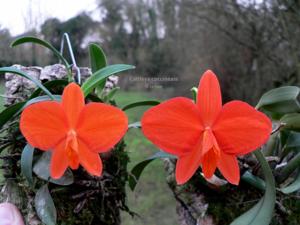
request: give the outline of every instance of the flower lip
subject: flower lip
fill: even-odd
[[[67,134],[66,144],[66,148],[70,147],[71,150],[77,153],[78,153],[78,147],[77,134],[75,130],[71,129]]]

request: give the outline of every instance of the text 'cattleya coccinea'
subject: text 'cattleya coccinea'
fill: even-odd
[[[146,111],[142,119],[142,130],[145,136],[156,145],[163,150],[178,157],[176,168],[176,180],[178,184],[182,184],[186,182],[191,178],[201,164],[203,173],[206,178],[211,178],[217,168],[228,181],[233,184],[238,184],[240,179],[240,172],[237,159],[237,155],[242,155],[253,151],[265,143],[268,139],[272,129],[272,124],[268,117],[245,102],[239,101],[231,101],[222,106],[222,98],[218,79],[212,71],[208,71],[203,74],[199,84],[196,104],[188,98],[179,97],[168,100]]]
[[[103,103],[90,103],[85,105],[83,92],[77,84],[72,83],[64,88],[61,102],[51,101],[45,101],[33,104],[25,108],[21,115],[20,124],[20,130],[30,145],[41,150],[48,151],[52,151],[50,167],[50,173],[52,178],[57,179],[61,177],[67,168],[78,169],[80,163],[91,175],[100,176],[102,173],[102,162],[100,158],[99,153],[107,152],[123,137],[127,130],[128,124],[128,119],[124,112],[117,108]]]

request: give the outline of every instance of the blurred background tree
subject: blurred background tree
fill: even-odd
[[[296,0],[265,0],[261,1],[239,0],[210,1],[200,0],[154,0],[150,1],[124,0],[97,0],[98,6],[94,11],[101,16],[101,21],[95,21],[85,12],[65,21],[61,21],[56,18],[49,18],[39,27],[25,33],[46,37],[55,47],[60,48],[61,37],[64,32],[68,32],[72,40],[75,54],[80,65],[87,66],[87,53],[84,47],[91,41],[99,42],[110,56],[110,62],[124,62],[135,64],[137,68],[133,75],[148,77],[159,77],[168,76],[177,77],[180,82],[160,82],[158,87],[169,88],[168,95],[181,94],[187,95],[191,86],[195,85],[201,73],[209,68],[214,70],[220,77],[225,90],[226,100],[234,98],[240,98],[254,103],[263,92],[269,88],[279,86],[283,83],[296,84],[300,79],[299,51],[300,13],[300,3]],[[12,61],[24,64],[36,64],[43,65],[57,63],[56,59],[43,50],[32,49],[30,55],[27,48],[12,51],[8,46],[11,40],[16,38],[11,36],[9,30],[0,28],[1,65],[10,65]],[[135,88],[144,89],[143,82],[129,82],[129,78],[123,78],[122,83],[125,89]],[[155,90],[156,94],[163,90]]]

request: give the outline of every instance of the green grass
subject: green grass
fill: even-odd
[[[176,216],[176,203],[165,181],[165,173],[162,160],[156,160],[151,163],[144,171],[134,192],[127,188],[128,198],[128,204],[131,210],[139,214],[140,217],[131,218],[131,216],[126,213],[122,213],[122,224],[127,225],[152,225],[156,224],[163,225],[174,225],[178,224]],[[158,150],[144,137],[139,129],[131,129],[124,138],[127,144],[126,150],[128,151],[131,162],[129,164],[129,170],[133,168],[134,165],[155,153]],[[136,101],[152,99],[145,94],[137,92],[120,92],[115,97],[117,103],[120,107]],[[130,123],[133,122],[139,121],[143,113],[148,107],[140,107],[126,111],[129,118]]]

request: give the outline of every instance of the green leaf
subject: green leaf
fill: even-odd
[[[32,76],[23,72],[23,71],[16,69],[12,67],[4,67],[0,68],[0,73],[11,73],[19,75],[26,78],[30,80],[34,83],[46,93],[49,97],[53,99],[53,96],[46,87],[43,86],[42,83]]]
[[[48,96],[44,95],[45,96],[39,96],[30,100],[26,102],[20,102],[8,107],[9,108],[4,109],[0,114],[0,128],[1,128],[12,118],[20,113],[23,109],[32,104],[35,103],[48,100],[54,100],[59,101],[61,100],[61,96],[57,95],[53,95],[53,99]]]
[[[59,95],[53,95],[53,99],[50,99],[49,96],[43,95],[44,96],[39,96],[35,98],[31,99],[24,104],[16,113],[17,114],[21,113],[23,109],[24,109],[30,105],[36,103],[44,101],[55,100],[55,101],[59,101],[61,100],[61,96]]]
[[[37,191],[34,201],[35,201],[35,208],[38,216],[44,224],[49,225],[56,225],[57,217],[57,212],[52,198],[49,191],[48,186],[47,184],[43,186]]]
[[[300,188],[300,172],[298,172],[298,174],[295,180],[290,184],[289,185],[282,188],[279,190],[285,194],[289,194],[299,190]]]
[[[123,111],[127,111],[126,110],[141,106],[154,106],[160,104],[160,102],[155,100],[148,100],[146,101],[141,101],[132,103],[127,105],[122,108]]]
[[[71,68],[70,67],[69,63],[66,60],[58,50],[48,42],[38,38],[29,36],[25,36],[17,39],[10,45],[13,47],[15,47],[22,44],[28,43],[32,43],[40,45],[47,48],[47,49],[51,50],[54,54],[55,55],[61,60],[67,69]]]
[[[300,111],[300,106],[298,101],[297,100],[300,90],[298,87],[294,86],[284,86],[286,87],[282,87],[274,89],[273,89],[267,92],[262,96],[257,105],[256,108],[268,111],[269,112],[274,113],[278,115],[283,115],[287,113],[291,113],[298,112]]]
[[[33,159],[34,149],[31,145],[27,144],[24,148],[21,155],[21,171],[23,175],[24,175],[26,179],[29,183],[31,185],[33,185],[32,169],[32,165]]]
[[[141,122],[137,121],[139,122],[135,122],[128,125],[128,128],[141,128]]]
[[[53,101],[51,100],[56,101],[61,101],[61,95],[53,95],[53,98],[50,99],[48,96],[44,95],[43,96],[39,96],[29,100],[26,102],[22,109],[23,109],[32,104],[44,101],[49,101],[49,100]]]
[[[99,70],[90,76],[82,85],[82,87],[81,87],[84,93],[84,96],[86,96],[96,87],[102,82],[105,82],[105,79],[112,75],[117,73],[135,68],[134,66],[123,64],[115,64],[117,65],[113,65],[107,66]]]
[[[163,152],[160,151],[160,152],[155,153],[154,155],[139,163],[135,165],[133,169],[132,168],[131,173],[129,177],[129,186],[132,191],[134,190],[140,177],[142,173],[149,163],[156,159],[169,158],[176,158],[176,156]]]
[[[57,179],[52,179],[50,176],[50,170],[51,152],[49,151],[46,152],[45,151],[35,164],[33,168],[34,173],[40,178],[44,180],[48,181],[55,184],[66,186],[72,184],[74,181],[74,179],[72,171],[69,169],[67,169],[65,173],[61,178]]]
[[[110,91],[104,98],[105,101],[107,101],[111,100],[120,88],[118,87],[116,87],[111,90]]]
[[[300,131],[300,113],[294,113],[290,114],[287,114],[283,116],[280,120],[281,123],[286,124],[283,127],[283,129],[286,129],[296,131]]]
[[[298,132],[283,130],[282,129],[280,136],[281,134],[281,145],[284,146],[280,155],[281,160],[285,158],[291,151],[298,152],[300,151],[300,133]],[[285,138],[284,136],[285,134]]]
[[[94,43],[93,43],[89,45],[90,64],[91,64],[92,73],[94,73],[99,70],[107,66],[107,60],[104,52],[100,46]],[[102,92],[104,87],[105,87],[106,79],[102,82],[100,82],[100,84],[96,87],[96,91],[99,96]]]
[[[273,214],[276,198],[276,194],[275,181],[271,170],[268,163],[260,150],[258,150],[254,152],[254,153],[260,163],[265,177],[266,187],[266,191],[262,199],[253,207],[248,211],[234,220],[230,225],[266,225],[270,224]]]
[[[107,66],[107,60],[104,52],[100,46],[95,43],[91,43],[89,46],[89,51],[90,61],[92,73],[94,73],[99,70]]]
[[[55,88],[59,86],[65,86],[69,83],[68,82],[67,80],[50,80],[52,81],[48,81],[43,84],[47,89]],[[29,98],[30,99],[38,97],[42,90],[42,89],[39,88],[37,89],[33,92]]]
[[[265,186],[265,182],[261,179],[260,178],[255,176],[251,173],[248,171],[247,171],[242,175],[241,180],[242,180],[246,182],[254,187],[258,188],[260,190],[264,191],[266,187]]]
[[[285,148],[290,149],[296,149],[300,147],[300,133],[291,131],[288,136],[285,144]]]
[[[278,177],[278,183],[281,183],[287,179],[288,179],[291,174],[298,168],[299,168],[300,164],[300,153],[299,153],[295,155],[294,155],[280,171]]]
[[[103,100],[99,97],[94,94],[95,93],[91,93],[87,95],[86,98],[88,100],[92,102],[98,102],[102,103],[105,101]]]
[[[20,102],[18,103],[17,103],[8,107],[1,112],[0,115],[0,128],[1,128],[18,112],[22,109],[25,104],[25,102]]]

